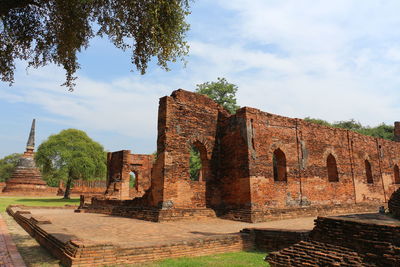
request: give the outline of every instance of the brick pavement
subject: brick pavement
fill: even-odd
[[[189,221],[165,222],[153,222],[127,218],[99,214],[81,213],[75,213],[71,210],[51,209],[29,209],[33,216],[38,216],[44,219],[50,220],[51,224],[40,225],[45,231],[56,232],[54,228],[62,229],[62,234],[72,234],[79,238],[101,243],[112,243],[121,246],[136,246],[134,247],[156,245],[197,238],[201,238],[214,235],[222,235],[232,233],[237,233],[242,229],[256,227],[281,229],[306,230],[312,230],[315,217],[311,217],[259,223],[248,223],[213,218]]]
[[[0,266],[3,267],[24,267],[26,266],[14,243],[8,230],[4,220],[0,213]]]

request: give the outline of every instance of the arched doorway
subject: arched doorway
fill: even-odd
[[[281,149],[277,148],[273,153],[273,159],[272,157],[273,163],[273,169],[274,181],[280,181],[287,182],[286,160],[286,157],[284,153]]]
[[[210,161],[208,157],[207,150],[205,145],[199,141],[194,141],[196,142],[192,143],[189,149],[189,171],[188,171],[191,190],[192,195],[190,196],[190,200],[193,206],[199,208],[209,208],[213,205],[211,205],[213,193],[211,191],[211,185],[210,187],[211,178]]]
[[[373,183],[372,168],[370,162],[367,160],[365,160],[365,171],[366,175],[367,183],[371,184]]]
[[[195,181],[207,181],[208,177],[210,173],[209,168],[209,161],[207,157],[207,152],[206,148],[201,142],[197,141],[195,142],[194,142],[190,148],[189,167],[190,180]]]
[[[328,178],[329,182],[338,182],[339,180],[337,165],[335,157],[331,154],[329,154],[327,158],[327,166]]]
[[[133,188],[137,189],[138,185],[138,176],[136,172],[132,171],[129,174],[129,188]]]

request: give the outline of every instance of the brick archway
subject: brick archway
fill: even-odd
[[[189,150],[194,144],[199,143],[205,148],[205,155],[208,160],[212,159],[211,158],[212,152],[212,146],[208,140],[202,136],[197,134],[195,135],[193,135],[187,142],[187,146]]]

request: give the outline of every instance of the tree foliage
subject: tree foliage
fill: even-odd
[[[207,82],[197,85],[196,92],[208,96],[216,102],[221,105],[233,115],[239,107],[236,103],[236,94],[238,87],[234,84],[230,83],[224,78],[217,78],[218,82]]]
[[[67,86],[71,91],[74,87],[75,73],[80,66],[77,61],[77,53],[88,47],[90,39],[96,36],[107,36],[116,47],[124,50],[131,50],[131,61],[143,75],[152,57],[157,57],[158,63],[161,67],[168,70],[168,62],[183,58],[187,54],[188,46],[184,39],[190,26],[184,21],[189,12],[189,0],[159,0],[155,1],[141,0],[130,1],[126,0],[0,0],[0,77],[3,81],[13,83],[14,79],[15,60],[28,60],[28,66],[38,67],[53,63],[63,67],[66,72],[66,81],[63,85]]]
[[[345,121],[339,121],[332,123],[332,124],[324,120],[307,117],[303,120],[327,126],[346,129],[350,130],[366,135],[375,137],[382,138],[389,140],[394,140],[394,126],[387,125],[383,123],[376,127],[364,126],[360,123],[352,119]]]
[[[19,160],[22,155],[17,153],[13,153],[13,154],[7,156],[1,159],[0,160],[0,182],[4,182],[8,180],[11,176]]]
[[[198,149],[196,147],[192,146],[190,150],[189,166],[190,179],[194,181],[198,181],[200,176],[200,172],[202,167],[200,155],[200,153]]]
[[[64,198],[69,198],[69,190],[74,179],[83,179],[104,178],[106,173],[106,154],[102,146],[98,143],[92,140],[85,132],[75,129],[62,130],[59,134],[52,135],[39,146],[35,158],[37,164],[42,170],[43,175],[53,177],[54,180],[67,180]]]
[[[136,174],[134,172],[130,172],[129,176],[130,175],[129,185],[132,189],[133,188],[136,186],[137,180]]]

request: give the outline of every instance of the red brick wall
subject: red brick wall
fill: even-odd
[[[240,109],[237,114],[221,122],[220,131],[220,145],[221,156],[218,173],[219,174],[218,185],[220,188],[220,202],[216,205],[223,209],[242,209],[250,211],[251,207],[250,185],[249,174],[249,158],[252,152],[251,139],[250,135],[247,130],[248,128],[248,122],[246,116],[245,109]]]
[[[123,151],[112,152],[108,153],[107,160],[108,175],[107,180],[107,190],[106,195],[112,198],[123,199],[127,199],[144,196],[144,194],[149,188],[151,184],[151,172],[154,159],[154,155],[131,154],[129,150],[121,150]],[[134,172],[136,176],[136,184],[134,187],[130,187],[130,172]]]
[[[6,184],[5,182],[0,182],[0,194],[4,188],[5,188]]]
[[[241,109],[234,115],[229,115],[218,105],[207,97],[182,90],[177,90],[169,97],[160,98],[158,125],[158,158],[152,179],[152,205],[157,206],[164,202],[164,207],[189,208],[212,207],[222,209],[240,209],[245,212],[297,207],[313,205],[350,204],[365,202],[383,202],[394,189],[400,187],[393,184],[393,166],[397,161],[397,151],[400,147],[398,143],[361,135],[351,131],[323,126],[296,119],[276,115],[246,107]],[[203,181],[195,182],[189,180],[189,153],[190,145],[197,141],[201,142],[207,151],[207,177]],[[272,155],[277,148],[284,152],[286,159],[286,173],[287,181],[274,181]],[[339,178],[338,182],[330,182],[327,177],[327,158],[330,153],[335,157]],[[370,161],[373,179],[371,184],[366,182],[365,165],[366,158]]]
[[[107,186],[107,182],[103,180],[93,180],[89,181],[83,180],[77,180],[73,182],[73,186],[71,189],[70,194],[75,195],[101,195],[105,193]],[[57,195],[63,195],[65,192],[65,185],[63,181],[60,181],[59,187],[58,190]]]
[[[392,194],[388,202],[388,207],[390,212],[395,218],[400,219],[400,189],[398,189]]]
[[[158,119],[157,159],[154,165],[152,156],[131,154],[126,150],[108,154],[108,164],[109,168],[107,193],[111,198],[126,199],[143,196],[131,205],[139,207],[193,209],[212,208],[216,210],[218,215],[245,221],[259,221],[269,214],[275,214],[275,210],[292,210],[311,206],[317,210],[320,206],[333,205],[355,209],[357,204],[375,206],[386,201],[390,195],[400,184],[394,184],[393,169],[395,164],[400,165],[400,143],[362,135],[351,131],[314,124],[300,119],[289,118],[268,113],[253,108],[245,107],[237,111],[236,115],[230,115],[219,105],[206,96],[179,89],[159,100]],[[189,171],[190,146],[197,144],[201,147],[204,176],[200,181],[191,181]],[[284,154],[286,166],[279,160],[279,170],[284,171],[278,182],[274,180],[273,154],[279,150],[278,156]],[[139,173],[137,190],[129,189],[129,173],[136,163]],[[337,168],[331,168],[333,174],[337,173],[338,181],[329,181],[328,176],[327,160],[329,155],[333,155]],[[368,160],[371,166],[372,183],[367,182],[365,160]]]
[[[356,203],[365,202],[384,202],[387,197],[398,185],[394,185],[393,170],[394,163],[398,162],[399,143],[384,140],[366,136],[350,131],[318,125],[298,119],[293,119],[267,113],[255,109],[245,108],[248,129],[247,133],[252,134],[252,143],[249,147],[249,168],[251,191],[251,199],[253,210],[261,209],[282,208],[297,206]],[[273,151],[279,147],[285,154],[286,158],[287,182],[274,181],[272,159]],[[330,153],[335,157],[339,176],[339,182],[328,182],[327,165],[327,158]],[[372,168],[373,183],[367,183],[365,165],[366,158],[370,163]]]
[[[157,147],[158,157],[154,174],[152,180],[153,186],[152,193],[154,204],[159,206],[181,208],[204,208],[208,206],[211,201],[208,196],[215,196],[217,193],[211,193],[213,181],[216,173],[218,153],[216,145],[216,139],[219,120],[223,117],[228,117],[228,113],[224,109],[209,98],[205,96],[181,90],[173,91],[171,97],[165,97],[160,99],[158,126],[158,136]],[[202,163],[205,169],[205,174],[202,181],[191,181],[189,173],[189,163],[190,147],[196,142],[201,143],[205,151],[203,156],[207,159]]]

